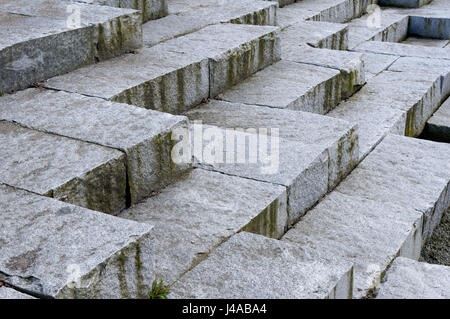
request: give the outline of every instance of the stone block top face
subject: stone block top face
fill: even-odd
[[[2,230],[0,234],[0,271],[5,278],[3,280],[12,285],[32,292],[38,295],[57,297],[67,286],[69,279],[76,279],[83,278],[84,289],[88,290],[95,287],[97,275],[101,278],[100,270],[106,266],[105,273],[112,257],[122,252],[127,256],[127,249],[150,234],[152,226],[148,224],[141,224],[122,219],[23,191],[0,185],[0,208],[2,212]],[[70,277],[76,266],[77,271],[75,276]],[[142,257],[142,263],[147,262],[147,257]],[[151,274],[151,268],[145,268]],[[109,278],[112,282],[117,279]],[[146,263],[143,267],[150,267]],[[119,291],[113,291],[118,295]]]
[[[299,246],[253,234],[241,232],[230,239],[219,247],[204,261],[181,278],[173,287],[173,298],[255,298],[259,299],[274,298],[286,298],[305,299],[328,298],[340,280],[352,271],[351,263],[322,264],[308,259],[307,253]]]
[[[3,286],[1,287],[0,288],[0,300],[3,299],[33,299],[35,298],[31,296],[20,292],[11,288]]]
[[[146,109],[126,104],[112,102],[97,98],[59,91],[36,89],[30,89],[0,97],[0,103],[2,107],[0,111],[0,119],[14,122],[32,128],[119,149],[126,151],[130,148],[146,140],[152,139],[159,134],[170,131],[177,126],[185,124],[187,119],[182,116],[176,116],[166,113]]]
[[[430,124],[438,126],[446,127],[450,130],[450,99],[447,99],[428,121]]]
[[[75,4],[71,1],[57,0],[23,0],[19,1],[11,0],[0,0],[0,12],[12,13],[17,14],[36,17],[47,18],[54,20],[60,20],[65,22],[70,15],[67,11],[68,6]],[[76,5],[80,7],[81,23],[83,27],[90,25],[102,23],[122,15],[133,14],[138,14],[138,11],[130,9],[114,8],[115,7],[78,3]]]
[[[63,137],[23,128],[19,126],[5,122],[0,122],[0,142],[2,146],[0,171],[1,182],[41,194],[46,194],[50,191],[110,161],[123,160],[124,154],[120,151]]]
[[[407,258],[397,257],[387,273],[383,283],[378,290],[377,299],[450,299],[450,293],[448,288],[450,284],[450,267],[441,265],[430,264],[413,260]]]
[[[184,36],[169,40],[156,46],[159,50],[168,51],[173,51],[204,58],[215,58],[217,55],[229,53],[241,46],[251,46],[251,42],[264,37],[279,37],[278,27],[224,23],[215,25],[207,26],[197,31]]]

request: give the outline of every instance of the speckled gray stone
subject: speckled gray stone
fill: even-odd
[[[330,173],[328,159],[328,149],[322,146],[318,146],[285,139],[273,135],[271,128],[261,133],[261,128],[256,128],[250,132],[230,131],[217,127],[202,125],[204,134],[202,140],[203,144],[202,157],[196,158],[197,166],[229,175],[285,186],[287,190],[288,225],[292,225],[323,196],[327,193]],[[221,149],[223,153],[215,154],[214,161],[209,158],[211,139],[211,135],[223,143],[218,142],[214,145],[216,153]],[[230,162],[228,158],[230,150],[236,157],[241,156],[246,157],[240,162],[233,158]],[[262,138],[261,134],[270,134],[266,139]],[[256,156],[253,161],[251,156]],[[248,139],[248,143],[243,142]],[[195,152],[194,156],[199,155]],[[258,152],[255,154],[251,151]]]
[[[126,103],[146,108],[177,114],[181,113],[190,107],[196,105],[209,96],[209,70],[207,58],[201,59],[188,57],[182,53],[162,51],[154,48],[145,48],[134,54],[129,54],[93,65],[85,67],[64,75],[55,77],[47,81],[46,87],[71,92],[102,98],[117,102]]]
[[[299,22],[283,29],[280,35],[282,44],[284,47],[286,42],[298,44],[302,43],[307,44],[315,48],[323,48],[335,50],[347,50],[348,46],[348,30],[347,25],[335,23],[310,21],[306,21],[302,22]]]
[[[450,267],[441,265],[430,264],[399,257],[393,263],[386,275],[385,279],[378,292],[377,299],[450,299]]]
[[[8,288],[4,286],[0,286],[0,300],[5,299],[35,299],[35,298],[29,295],[24,294],[18,291],[11,288]]]
[[[168,13],[168,0],[124,0],[71,0],[69,1],[91,4],[104,5],[122,8],[128,8],[137,10],[141,11],[142,17],[142,21],[144,22],[166,16]]]
[[[215,250],[206,260],[182,277],[172,288],[171,298],[185,298],[264,299],[286,298],[291,299],[342,299],[351,298],[352,279],[353,269],[351,263],[331,263],[323,264],[309,259],[301,247],[250,233],[242,232],[234,236]]]
[[[337,188],[304,217],[299,223],[284,236],[283,240],[297,243],[318,259],[334,256],[338,259],[355,262],[355,297],[363,297],[372,288],[376,287],[383,273],[395,257],[400,256],[418,259],[423,243],[449,203],[448,183],[450,179],[450,168],[448,160],[450,149],[448,145],[392,135],[388,135]]]
[[[152,226],[148,224],[140,224],[33,194],[0,185],[0,206],[2,213],[2,227],[0,231],[0,279],[12,286],[25,290],[36,296],[61,298],[143,298],[151,288],[151,284],[154,279],[153,243],[150,239]]]
[[[443,214],[450,204],[450,193],[448,189],[450,178],[450,163],[447,158],[450,154],[450,145],[443,143],[439,143],[393,135],[388,135],[375,149],[349,176],[345,181],[338,186],[337,190],[350,196],[358,196],[382,202],[393,202],[399,205],[412,208],[424,214],[424,221],[423,238],[428,239],[433,230],[439,223]]]
[[[434,74],[437,76],[441,76],[441,93],[442,99],[446,99],[450,94],[450,60],[440,59],[431,59],[415,57],[401,57],[392,64],[389,68],[389,70],[397,72],[409,72],[414,71],[415,73],[428,74]]]
[[[341,72],[342,82],[342,98],[347,98],[354,94],[361,86],[365,84],[366,80],[363,57],[363,54],[353,52],[336,50],[320,49],[312,48],[307,45],[300,44],[294,39],[291,40],[282,38],[282,60],[321,66],[338,70]]]
[[[367,16],[362,17],[353,21],[349,25],[348,37],[349,39],[349,48],[353,49],[362,43],[376,41],[399,42],[407,38],[408,32],[408,17],[404,15],[390,14],[386,11],[382,11],[381,27],[369,27],[367,24]]]
[[[0,33],[8,35],[0,40],[0,93],[26,88],[33,83],[45,80],[53,76],[70,71],[82,66],[119,55],[142,46],[142,35],[141,18],[137,11],[131,10],[81,4],[81,26],[77,28],[69,28],[66,21],[69,14],[65,11],[70,2],[55,0],[26,0],[18,2],[11,0],[0,0]]]
[[[243,230],[274,237],[279,237],[284,231],[287,223],[286,200],[286,189],[281,186],[226,175],[201,169],[194,169],[185,179],[169,186],[155,196],[151,197],[146,201],[123,212],[120,216],[124,218],[155,225],[154,233],[155,257],[157,261],[155,265],[156,277],[163,279],[166,284],[171,284],[187,271],[194,267],[208,255],[215,248],[235,233]]]
[[[443,103],[440,107],[427,122],[427,133],[440,140],[450,142],[450,99],[447,99],[447,101]]]
[[[330,190],[353,169],[357,162],[359,157],[358,137],[359,133],[355,125],[336,119],[307,112],[284,110],[220,101],[213,100],[201,105],[186,113],[191,121],[202,121],[202,123],[227,128],[240,128],[244,129],[259,128],[277,128],[281,138],[303,143],[304,144],[319,146],[328,150],[329,174],[328,182]]]
[[[319,1],[315,0],[303,0],[282,8],[278,9],[277,14],[278,23],[282,28],[292,24],[306,19],[309,20],[331,22],[340,23],[347,22],[364,14],[368,5],[377,2],[374,0],[323,0]]]
[[[424,38],[414,37],[410,36],[401,43],[406,44],[407,44],[419,46],[432,47],[444,48],[449,42],[449,40],[442,40],[436,39]]]
[[[408,136],[418,136],[422,131],[427,120],[438,106],[441,98],[441,83],[439,74],[427,73],[417,73],[412,70],[407,72],[398,72],[384,71],[378,75],[368,80],[366,84],[353,99],[357,99],[363,103],[379,104],[382,100],[384,105],[388,105],[392,108],[406,112],[406,122],[404,134]]]
[[[286,61],[280,61],[253,75],[247,79],[218,96],[219,99],[231,102],[258,105],[284,109],[307,111],[320,114],[324,114],[337,105],[341,99],[341,88],[342,80],[340,76],[340,72],[332,69]]]
[[[191,33],[209,25],[221,23],[231,23],[261,25],[276,25],[276,13],[277,3],[257,0],[177,0],[170,2],[169,9],[170,14],[166,17],[156,20],[147,22],[143,26],[144,38],[144,44],[148,46],[154,45],[163,41]]]
[[[198,31],[166,42],[155,47],[162,51],[181,52],[185,55],[195,58],[209,58],[210,80],[210,97],[214,97],[226,89],[238,83],[252,74],[280,60],[281,52],[279,34],[276,27],[233,24],[220,24],[206,27]]]
[[[366,80],[369,80],[383,71],[387,70],[392,64],[400,58],[399,56],[370,53],[365,52],[362,56],[364,63],[364,67]]]
[[[126,163],[125,154],[117,150],[28,129],[2,121],[0,121],[0,141],[2,148],[0,155],[0,182],[68,202],[73,204],[108,213],[114,213],[126,207]]]
[[[187,126],[187,118],[122,104],[106,101],[98,98],[88,97],[72,93],[61,92],[39,89],[30,89],[11,95],[0,97],[0,119],[14,122],[27,127],[64,136],[118,149],[126,153],[127,157],[128,185],[132,204],[148,196],[151,192],[172,182],[184,171],[191,167],[186,164],[175,164],[171,158],[171,151],[175,141],[172,141],[172,131],[180,127]]]
[[[361,160],[372,151],[377,144],[389,133],[404,135],[406,122],[406,112],[404,111],[392,108],[389,102],[379,98],[379,102],[365,100],[365,95],[361,92],[357,92],[354,96],[342,103],[326,115],[353,123],[358,126],[359,156],[359,160]]]
[[[431,59],[441,59],[450,60],[450,52],[444,48],[430,47],[417,46],[408,44],[387,42],[375,41],[367,41],[355,47],[353,50],[360,52],[365,52],[381,54],[401,56],[418,57],[426,58]]]

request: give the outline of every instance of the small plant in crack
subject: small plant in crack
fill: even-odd
[[[152,289],[149,293],[150,300],[151,299],[167,299],[167,295],[170,293],[170,289],[169,287],[164,285],[162,280],[159,281],[159,282],[156,280],[154,280],[152,285]]]

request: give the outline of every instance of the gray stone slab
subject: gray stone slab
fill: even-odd
[[[424,214],[424,222],[423,237],[425,241],[430,236],[433,230],[440,222],[442,215],[449,206],[450,196],[448,189],[450,178],[450,165],[448,158],[450,151],[449,144],[439,143],[393,135],[388,135],[380,144],[336,190],[351,196],[359,196],[373,200],[394,202],[405,207],[411,207]]]
[[[274,27],[253,26],[228,24],[207,27],[193,34],[149,48],[145,48],[136,54],[131,54],[83,68],[62,76],[50,79],[45,86],[51,88],[73,92],[167,112],[178,114],[198,104],[203,100],[214,95],[280,58],[279,38]],[[227,44],[222,41],[222,37],[232,36]],[[113,85],[110,79],[117,74],[123,75],[115,79]],[[213,35],[218,40],[210,40]]]
[[[359,53],[353,52],[334,50],[312,48],[306,45],[297,44],[297,42],[282,38],[282,59],[288,61],[296,62],[320,66],[335,69],[340,71],[343,82],[342,87],[342,98],[347,98],[354,94],[366,82],[365,75],[364,63],[362,59],[363,55]]]
[[[390,103],[380,99],[378,103],[373,101],[365,101],[365,96],[360,91],[348,100],[342,103],[326,115],[328,116],[347,121],[356,124],[358,128],[359,154],[359,160],[361,160],[371,152],[386,135],[390,133],[395,134],[404,135],[406,122],[406,112],[401,110],[395,109],[391,107]]]
[[[2,281],[38,297],[71,298],[141,298],[146,297],[154,278],[153,244],[150,238],[153,226],[125,220],[27,192],[0,185],[0,205],[2,213],[2,230],[0,234],[0,277]]]
[[[191,165],[183,164],[175,164],[172,160],[171,155],[172,147],[176,141],[172,139],[172,131],[187,125],[186,118],[123,104],[115,103],[96,98],[70,93],[38,89],[30,89],[0,98],[0,119],[16,123],[34,129],[118,149],[126,153],[127,171],[128,184],[131,203],[135,203],[146,197],[152,192],[176,180]]]
[[[396,258],[386,275],[385,279],[378,292],[377,299],[450,299],[450,294],[449,288],[450,284],[450,267],[419,262],[411,259],[403,258]]]
[[[338,104],[341,99],[341,88],[342,82],[339,71],[332,69],[286,61],[281,61],[253,75],[239,84],[226,91],[218,96],[219,99],[232,102],[257,105],[283,109],[306,111],[322,114],[327,112]]]
[[[359,145],[358,140],[359,130],[352,124],[326,116],[322,116],[307,112],[283,110],[213,100],[185,113],[191,121],[201,121],[205,124],[213,125],[228,129],[255,129],[259,128],[278,129],[280,138],[317,146],[328,150],[329,174],[329,190],[333,189],[355,166],[359,157]]]
[[[260,26],[233,24],[220,24],[206,27],[198,31],[166,42],[155,47],[162,51],[181,52],[185,55],[194,58],[209,58],[210,82],[210,97],[214,97],[226,89],[238,83],[252,74],[280,60],[281,53],[279,33],[277,28],[268,26]]]
[[[16,290],[4,286],[0,286],[0,300],[3,299],[34,299],[34,297],[22,293]]]
[[[220,23],[232,23],[262,25],[276,25],[276,13],[277,3],[257,0],[181,0],[170,3],[170,14],[166,17],[156,20],[147,22],[143,26],[144,38],[144,44],[148,46],[154,45],[163,41],[191,33],[209,25]]]
[[[447,157],[450,150],[448,145],[392,135],[388,135],[337,188],[312,210],[292,229],[282,238],[300,245],[313,256],[318,256],[319,259],[334,256],[338,259],[354,262],[355,268],[355,297],[363,297],[371,289],[377,286],[386,269],[395,257],[400,256],[419,259],[422,245],[429,236],[429,231],[449,204],[448,183],[450,179],[450,169]]]
[[[432,115],[439,105],[441,97],[441,83],[439,74],[427,73],[418,73],[413,71],[405,72],[399,72],[383,71],[383,72],[369,80],[365,86],[359,91],[358,96],[362,98],[362,102],[376,104],[383,100],[383,104],[402,111],[406,111],[406,116],[405,135],[410,136],[418,136],[422,131],[428,118]]]
[[[342,23],[347,22],[364,14],[368,5],[376,3],[374,0],[324,0],[320,1],[314,0],[303,0],[282,8],[278,9],[277,14],[278,23],[281,27],[285,27],[297,22],[304,20],[309,20],[329,22]]]
[[[287,224],[286,199],[286,189],[281,186],[226,175],[195,168],[185,179],[169,186],[155,196],[151,197],[146,201],[123,212],[120,216],[124,218],[155,225],[154,231],[155,257],[157,261],[155,265],[156,277],[163,279],[165,283],[170,284],[177,280],[183,274],[194,267],[206,257],[210,252],[234,234],[243,230],[273,237],[281,236]]]
[[[366,15],[360,18],[354,20],[349,23],[349,29],[348,34],[349,48],[353,49],[360,44],[366,41],[376,41],[399,42],[407,38],[408,34],[408,16],[385,10],[381,12],[380,26],[373,25],[374,22],[370,20],[369,15]]]
[[[369,80],[383,71],[387,70],[392,64],[400,58],[399,56],[389,55],[370,53],[365,52],[362,57],[364,64],[365,76],[367,80]]]
[[[49,196],[67,202],[103,212],[114,213],[126,207],[126,165],[125,154],[117,150],[28,129],[20,127],[16,125],[0,121],[0,138],[2,146],[0,172],[0,182],[39,194]]]
[[[419,57],[431,59],[443,59],[450,60],[450,51],[443,48],[429,47],[418,46],[400,43],[385,42],[377,41],[367,41],[357,46],[353,49],[354,51],[363,52],[382,54],[399,56],[404,57],[408,56],[411,57]]]
[[[414,210],[398,206],[388,201],[384,202],[373,201],[352,195],[345,195],[335,190],[330,194],[312,210],[293,228],[286,233],[282,240],[296,244],[304,249],[306,253],[318,262],[326,263],[331,259],[343,262],[350,262],[354,264],[354,289],[353,294],[355,298],[364,297],[370,290],[377,286],[382,274],[393,259],[399,255],[405,255],[409,257],[415,254],[420,255],[422,218],[421,213]]]
[[[242,131],[228,130],[217,127],[196,124],[193,129],[193,140],[202,142],[202,147],[192,155],[196,158],[198,167],[214,171],[268,183],[285,186],[287,190],[288,225],[292,225],[327,193],[329,184],[329,168],[332,164],[328,164],[328,149],[322,146],[317,146],[281,138],[270,128],[259,128]],[[204,134],[198,138],[198,134]],[[193,145],[193,150],[197,146]]]
[[[409,33],[412,35],[418,36],[426,38],[430,38],[448,40],[450,39],[450,10],[445,11],[447,12],[441,14],[435,15],[429,15],[425,14],[425,16],[415,15],[411,16],[410,18]]]
[[[389,70],[397,72],[409,72],[413,71],[417,73],[426,74],[435,74],[441,77],[441,94],[442,100],[446,99],[450,94],[450,61],[442,59],[433,59],[410,57],[403,57],[399,59],[389,67]]]
[[[168,13],[168,0],[124,0],[70,0],[70,1],[90,4],[103,5],[122,8],[128,8],[141,11],[142,19],[143,23],[151,20],[160,18],[166,16]]]
[[[125,103],[155,110],[178,114],[190,107],[198,104],[209,95],[209,74],[208,59],[193,59],[182,53],[161,51],[154,48],[144,48],[136,54],[129,54],[93,65],[85,67],[64,75],[55,77],[47,81],[45,86],[49,88],[82,94],[89,96],[98,97],[116,102]]]
[[[248,233],[243,232],[234,236],[215,250],[206,260],[182,277],[172,288],[171,298],[240,298],[273,299],[277,298],[290,299],[346,299],[352,297],[352,277],[353,271],[351,263],[334,263],[322,264],[307,258],[303,249],[291,244]]]
[[[306,44],[315,48],[323,48],[335,50],[347,50],[348,46],[348,29],[346,25],[335,23],[311,21],[306,21],[302,22],[298,22],[288,27],[284,28],[280,34],[282,45],[285,46],[285,41],[295,45]]]
[[[8,35],[0,40],[0,92],[4,93],[12,90],[23,89],[36,82],[42,81],[59,74],[71,71],[81,66],[114,57],[142,46],[142,31],[140,17],[138,11],[81,4],[81,26],[73,28],[67,25],[68,14],[66,10],[70,2],[51,0],[25,0],[20,2],[9,0],[1,0],[0,5],[0,32]]]
[[[431,134],[435,138],[442,141],[446,141],[450,143],[450,99],[447,99],[428,121],[426,129],[427,134]]]

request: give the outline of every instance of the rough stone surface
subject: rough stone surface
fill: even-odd
[[[155,267],[156,277],[163,279],[165,283],[170,284],[177,280],[180,276],[195,266],[220,244],[234,234],[242,230],[272,237],[278,237],[283,234],[287,224],[286,197],[286,189],[281,186],[226,175],[195,168],[186,178],[163,189],[160,193],[137,205],[123,212],[120,217],[154,225],[155,260],[157,260]]]
[[[413,37],[410,36],[401,43],[419,46],[432,47],[444,48],[449,42],[449,40],[443,40],[427,38]]]
[[[143,26],[144,36],[144,44],[149,46],[199,30],[203,27],[214,24],[221,23],[253,24],[256,25],[276,25],[276,10],[277,4],[273,2],[254,0],[178,0],[170,3],[169,9],[170,13],[167,17],[145,23]]]
[[[329,175],[328,182],[330,190],[353,169],[357,162],[359,157],[358,137],[360,133],[354,125],[335,119],[306,112],[274,109],[270,108],[213,100],[185,113],[191,121],[201,121],[205,124],[213,125],[228,129],[256,129],[261,128],[278,129],[280,138],[294,141],[309,145],[313,145],[328,150]]]
[[[242,232],[234,236],[215,250],[206,260],[182,277],[172,288],[171,298],[215,298],[244,299],[248,298],[265,299],[283,298],[292,299],[318,299],[351,298],[353,268],[350,263],[334,263],[322,264],[307,258],[303,249],[291,244],[248,233]]]
[[[364,70],[365,62],[363,59],[363,54],[353,52],[334,50],[312,48],[306,45],[299,44],[295,39],[286,39],[282,37],[282,58],[283,60],[320,66],[338,70],[341,72],[342,82],[342,90],[341,94],[342,98],[347,98],[354,94],[366,81],[365,68]]]
[[[72,93],[35,89],[29,89],[9,96],[0,97],[0,119],[16,123],[34,129],[118,149],[126,153],[128,181],[131,203],[135,203],[147,196],[152,192],[176,180],[191,165],[174,163],[171,158],[172,147],[176,141],[172,141],[172,131],[178,128],[187,127],[187,118],[145,109],[124,104],[115,103],[96,98],[88,97]]]
[[[303,43],[311,46],[315,48],[323,48],[335,50],[346,50],[348,47],[348,29],[346,25],[326,22],[306,21],[296,23],[282,30],[280,35],[282,43],[289,42],[298,44]]]
[[[280,60],[281,55],[279,34],[276,27],[232,24],[218,24],[220,25],[208,26],[198,31],[176,39],[170,40],[156,47],[163,51],[180,52],[190,57],[200,59],[209,58],[210,86],[210,91],[209,96],[214,97],[226,89],[238,83],[252,74]]]
[[[198,104],[203,100],[215,94],[232,85],[260,69],[278,60],[280,56],[278,38],[273,27],[230,25],[210,26],[196,33],[149,48],[145,48],[136,54],[130,54],[94,65],[83,68],[65,75],[53,78],[47,82],[46,87],[104,98],[113,101],[120,102],[171,113],[178,114]],[[224,36],[236,33],[232,41],[224,43],[218,35]],[[208,41],[212,34],[218,37],[217,41]],[[116,74],[122,75],[112,82],[111,78]],[[248,68],[242,68],[247,62]]]
[[[32,296],[24,294],[18,291],[11,288],[9,288],[2,286],[4,287],[0,287],[0,300],[5,299],[34,299]]]
[[[398,257],[393,263],[386,276],[385,281],[381,286],[378,292],[377,299],[450,299],[450,267],[438,265],[434,265],[415,261],[410,259]]]
[[[348,29],[349,27],[348,36],[349,48],[352,49],[364,42],[369,41],[380,41],[399,42],[407,38],[408,34],[408,26],[409,20],[408,16],[387,10],[383,10],[381,13],[380,25],[378,26],[370,24],[371,22],[369,19],[368,14],[358,19],[352,20],[349,24]]]
[[[2,213],[2,228],[0,232],[0,279],[10,285],[24,290],[38,297],[71,298],[141,298],[146,296],[153,279],[153,246],[150,236],[153,226],[146,224],[140,224],[68,204],[63,202],[0,185],[0,206]]]
[[[443,59],[450,60],[450,51],[443,48],[417,46],[408,44],[387,42],[375,41],[367,41],[355,47],[354,50],[360,52],[365,52],[381,54],[390,55],[402,56],[419,57],[431,59]]]
[[[2,146],[2,151],[0,155],[0,182],[39,194],[45,195],[77,205],[104,212],[113,213],[126,207],[126,164],[125,155],[119,151],[92,144],[54,135],[44,133],[20,127],[16,125],[0,121],[0,142]]]
[[[426,132],[429,137],[430,135],[435,139],[445,142],[450,143],[450,99],[448,99],[434,114],[427,122]]]
[[[440,223],[433,232],[432,236],[426,243],[422,250],[420,261],[424,261],[433,264],[438,264],[448,266],[450,266],[450,247],[449,243],[450,239],[448,235],[450,232],[450,207],[443,216]]]
[[[147,22],[147,21],[160,18],[166,16],[168,13],[168,0],[124,0],[69,0],[71,1],[84,3],[91,4],[104,5],[122,8],[128,8],[141,11],[142,19],[143,22]]]
[[[68,14],[66,10],[70,2],[55,0],[26,0],[18,2],[11,0],[0,0],[0,33],[8,35],[0,40],[0,93],[8,92],[12,90],[23,89],[36,82],[42,81],[56,75],[74,70],[78,67],[113,57],[138,48],[142,45],[142,31],[140,15],[137,11],[131,10],[81,4],[81,26],[73,29],[67,25]]]
[[[255,74],[222,94],[218,96],[219,99],[232,102],[265,106],[275,108],[306,111],[321,114],[325,113],[336,106],[341,99],[341,81],[340,72],[332,69],[286,61],[281,61]]]
[[[323,147],[280,138],[271,131],[265,132],[268,136],[264,139],[260,130],[253,132],[228,131],[217,127],[203,126],[198,129],[204,132],[202,142],[204,146],[200,154],[194,153],[199,167],[231,175],[274,184],[285,186],[287,190],[288,225],[292,225],[310,208],[322,197],[327,193],[330,177],[328,158],[328,149]],[[209,157],[211,143],[214,145],[215,153],[213,158]],[[236,160],[234,155],[229,161],[231,151],[238,158],[243,155],[244,161]],[[209,142],[211,134],[218,142]],[[194,128],[194,138],[197,130]],[[268,147],[271,151],[265,151]]]
[[[446,145],[389,135],[383,141],[338,187],[312,210],[292,229],[282,238],[300,245],[319,260],[331,256],[355,263],[355,297],[364,297],[370,289],[375,288],[387,267],[396,256],[418,259],[423,244],[445,207],[449,205],[448,185],[450,170],[446,158],[450,148]]]
[[[386,70],[396,61],[401,57],[397,56],[389,55],[370,53],[365,52],[362,57],[364,64],[364,68],[366,80],[368,80],[373,77]]]

